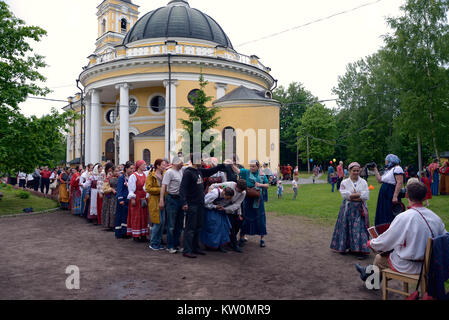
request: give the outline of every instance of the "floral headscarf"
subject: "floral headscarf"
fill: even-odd
[[[399,164],[400,164],[400,160],[397,156],[393,154],[388,154],[385,160],[388,161],[387,167],[388,169],[393,167]]]

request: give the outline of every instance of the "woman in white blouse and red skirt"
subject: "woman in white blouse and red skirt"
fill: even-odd
[[[128,181],[128,196],[129,202],[127,226],[127,235],[133,237],[133,240],[141,242],[146,242],[149,234],[148,222],[149,218],[148,203],[146,198],[147,194],[145,188],[146,176],[144,172],[146,168],[146,162],[140,159],[136,164],[136,171],[130,177]]]

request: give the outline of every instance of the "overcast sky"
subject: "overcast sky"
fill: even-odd
[[[383,45],[382,36],[389,32],[385,22],[385,17],[401,15],[399,8],[406,0],[383,0],[372,5],[301,28],[250,44],[240,45],[248,42],[322,18],[366,4],[376,2],[375,0],[280,0],[276,1],[264,0],[189,0],[190,6],[199,9],[216,20],[226,33],[239,53],[258,56],[264,65],[272,68],[272,75],[285,87],[294,81],[303,83],[305,87],[321,100],[335,98],[330,90],[337,85],[338,77],[344,74],[347,64],[376,52]],[[46,85],[54,91],[46,97],[58,99],[65,99],[79,91],[76,87],[76,80],[87,62],[87,57],[94,51],[97,34],[96,8],[102,0],[6,0],[14,14],[25,21],[29,25],[38,25],[49,33],[42,41],[33,45],[35,52],[45,56],[48,67],[40,72],[47,77]],[[22,113],[39,116],[50,112],[51,107],[62,108],[64,103],[45,102],[29,99],[21,105]],[[140,7],[140,18],[146,13],[167,4],[170,0],[131,0]],[[329,107],[335,107],[335,102],[325,104]]]

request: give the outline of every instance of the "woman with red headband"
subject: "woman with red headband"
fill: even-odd
[[[128,195],[129,203],[127,227],[127,235],[132,236],[134,241],[143,242],[147,242],[147,235],[149,235],[148,222],[149,218],[148,203],[146,197],[147,194],[145,188],[146,176],[144,172],[146,168],[146,162],[140,159],[136,164],[136,171],[130,177],[128,183]]]

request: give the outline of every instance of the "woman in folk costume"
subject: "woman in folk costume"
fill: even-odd
[[[147,240],[147,235],[149,235],[148,220],[149,213],[148,210],[148,204],[146,198],[145,186],[146,178],[144,171],[146,170],[146,162],[140,159],[136,164],[136,171],[130,177],[128,181],[128,196],[129,204],[127,226],[127,234],[133,237],[133,241],[146,242]]]
[[[441,173],[439,189],[440,189],[440,194],[443,195],[449,195],[449,161],[446,161],[442,167],[440,169],[440,173]]]
[[[264,203],[262,196],[262,188],[269,188],[269,184],[267,178],[259,173],[260,165],[259,161],[255,160],[250,162],[250,169],[240,169],[234,166],[233,169],[239,174],[241,179],[244,179],[247,183],[247,190],[246,197],[243,203],[243,215],[244,219],[240,235],[240,246],[244,246],[244,235],[260,235],[260,246],[265,247],[264,237],[267,233],[266,228],[266,217]],[[257,196],[258,192],[260,196]]]
[[[86,190],[90,188],[90,193],[89,197],[90,201],[89,208],[87,215],[87,219],[91,222],[98,226],[97,198],[98,196],[98,182],[101,168],[102,168],[100,164],[96,164],[91,174],[86,181],[83,186]]]
[[[205,210],[203,227],[200,233],[200,239],[207,249],[215,249],[224,253],[228,252],[224,248],[225,244],[230,243],[231,224],[225,210],[225,207],[232,204],[232,200],[234,196],[234,190],[228,187],[223,187],[214,187],[205,197]]]
[[[79,182],[80,180],[80,176],[79,167],[75,169],[72,169],[74,173],[73,174],[70,183],[70,192],[71,206],[72,214],[76,215],[80,215],[81,213],[81,208],[82,194],[80,188]]]
[[[68,210],[69,206],[69,195],[67,187],[70,182],[68,179],[69,175],[68,173],[68,169],[67,169],[63,171],[62,172],[59,177],[60,186],[59,189],[59,201],[61,209],[66,210]]]
[[[115,225],[115,237],[118,239],[125,239],[130,237],[127,234],[127,228],[128,206],[128,183],[129,177],[133,174],[134,170],[134,164],[128,160],[124,167],[124,173],[118,178],[116,199],[117,197],[117,205]]]
[[[439,167],[438,159],[435,159],[432,164],[431,163],[428,167],[430,171],[430,175],[429,178],[431,183],[431,187],[432,195],[437,196],[439,195],[439,186],[440,182]]]
[[[99,168],[99,172],[97,186],[98,193],[97,194],[97,221],[98,225],[102,225],[102,219],[101,221],[102,216],[103,196],[104,196],[103,191],[103,185],[106,178],[106,174],[104,169],[101,165]]]
[[[160,193],[162,185],[162,181],[164,172],[167,166],[167,162],[161,159],[157,159],[154,164],[154,168],[148,175],[146,179],[145,188],[146,192],[150,195],[148,206],[149,207],[150,221],[153,225],[151,232],[150,248],[156,251],[165,249],[162,244],[162,239],[163,231],[166,219],[165,218],[165,210],[160,210],[159,205],[160,197]]]
[[[374,171],[377,181],[382,184],[379,192],[375,220],[375,226],[390,224],[393,220],[395,218],[393,214],[393,203],[397,203],[399,193],[404,183],[404,170],[399,166],[400,160],[396,155],[390,154],[385,158],[385,172],[381,177],[376,166],[374,167]]]
[[[354,253],[363,257],[367,257],[370,253],[367,243],[369,236],[368,230],[369,226],[369,219],[367,205],[367,201],[369,198],[369,190],[367,182],[359,176],[360,170],[360,164],[354,162],[349,165],[349,178],[343,180],[339,190],[343,199],[331,242],[330,248],[335,251],[344,254],[348,252]]]
[[[106,228],[107,231],[114,231],[115,223],[115,219],[117,207],[117,200],[116,196],[117,192],[117,186],[119,173],[119,169],[115,167],[112,163],[108,163],[105,167],[105,171],[107,174],[105,181],[103,185],[103,197],[102,216],[101,220],[102,222],[102,226]]]

